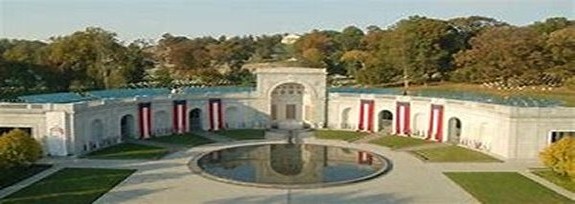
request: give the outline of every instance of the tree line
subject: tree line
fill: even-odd
[[[395,85],[405,82],[424,84],[439,81],[471,83],[496,82],[514,86],[539,85],[551,81],[558,86],[567,83],[575,83],[575,36],[575,21],[561,17],[551,18],[525,26],[515,26],[492,18],[479,16],[462,17],[444,20],[415,16],[401,20],[385,29],[375,26],[370,26],[363,30],[354,26],[347,27],[340,31],[326,30],[313,30],[304,34],[292,44],[281,43],[285,34],[253,36],[188,37],[165,34],[154,44],[141,39],[129,43],[121,42],[113,32],[93,27],[67,35],[53,37],[47,42],[26,40],[0,39],[0,88],[4,98],[25,93],[92,90],[124,87],[128,84],[147,82],[169,85],[177,81],[192,81],[209,84],[224,80],[232,84],[250,84],[254,82],[254,76],[244,68],[246,64],[261,62],[282,63],[299,66],[327,68],[329,75],[341,75],[353,78],[359,84],[372,86]]]

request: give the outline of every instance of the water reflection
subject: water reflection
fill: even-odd
[[[215,176],[237,181],[253,183],[291,185],[301,185],[347,181],[368,176],[381,171],[383,168],[387,168],[387,163],[381,158],[370,153],[351,149],[337,147],[305,144],[271,144],[267,145],[261,145],[238,147],[212,152],[201,158],[198,163],[201,168],[208,173]]]

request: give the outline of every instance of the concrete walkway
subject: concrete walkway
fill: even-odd
[[[203,136],[227,142],[203,145],[170,154],[160,160],[149,161],[137,160],[101,160],[62,158],[45,159],[41,162],[54,164],[53,168],[15,185],[0,191],[0,198],[5,196],[62,168],[72,167],[119,168],[138,169],[135,173],[96,201],[96,203],[228,203],[410,203],[479,203],[473,197],[445,176],[442,172],[457,171],[511,171],[518,172],[559,193],[571,198],[575,197],[572,193],[567,191],[528,172],[529,168],[542,166],[537,162],[531,161],[519,161],[500,163],[426,163],[403,151],[393,151],[387,148],[375,145],[363,143],[351,143],[335,140],[324,140],[313,138],[303,138],[305,143],[329,145],[367,150],[385,156],[392,161],[393,169],[386,174],[368,181],[341,186],[311,189],[277,189],[249,187],[217,182],[190,171],[188,164],[192,159],[203,153],[234,146],[257,143],[276,143],[285,141],[271,141],[267,140],[253,141],[234,141],[212,133],[202,132]]]

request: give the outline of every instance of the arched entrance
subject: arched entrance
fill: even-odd
[[[428,117],[424,114],[422,113],[416,113],[414,116],[413,125],[414,129],[413,131],[413,135],[417,137],[424,137],[426,134],[426,123],[425,119]]]
[[[95,149],[102,145],[99,144],[103,141],[104,130],[104,126],[102,120],[98,119],[97,119],[93,121],[92,120],[90,131],[91,129],[91,137],[89,147],[91,149]]]
[[[135,129],[135,120],[133,115],[129,114],[121,117],[120,124],[120,134],[122,139],[136,138]]]
[[[310,104],[304,103],[305,93],[305,88],[303,85],[296,83],[286,83],[280,85],[273,89],[271,93],[271,99],[270,108],[272,115],[273,123],[277,124],[279,128],[287,128],[289,129],[301,127],[303,125],[304,113],[303,109],[307,105],[309,106],[307,114],[309,115],[313,114],[313,107],[308,105]]]
[[[239,128],[239,124],[240,122],[239,117],[238,108],[234,107],[227,107],[225,111],[225,127],[227,128],[236,129],[234,128]]]
[[[351,129],[351,125],[349,123],[349,117],[351,110],[351,108],[346,108],[342,111],[341,118],[341,123],[340,125],[342,129]]]
[[[165,111],[158,111],[153,114],[153,134],[157,136],[167,135],[171,133],[171,121],[167,112]]]
[[[202,116],[201,118],[202,113],[201,109],[197,108],[194,109],[189,112],[189,123],[190,131],[194,131],[203,130],[202,127]]]
[[[390,133],[392,132],[393,116],[392,112],[388,110],[383,110],[379,112],[378,117],[378,130],[379,132]]]
[[[451,143],[455,144],[459,144],[460,140],[461,132],[462,128],[462,124],[460,120],[461,119],[455,118],[457,117],[453,117],[448,120],[448,142]]]

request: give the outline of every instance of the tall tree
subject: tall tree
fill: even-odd
[[[544,38],[532,29],[517,27],[495,27],[488,29],[472,39],[471,42],[472,48],[464,51],[454,56],[458,67],[455,74],[456,79],[463,81],[475,82],[479,82],[499,80],[510,85],[522,85],[513,83],[522,82],[527,83],[531,82],[535,83],[540,79],[541,75],[550,64],[544,49]]]

